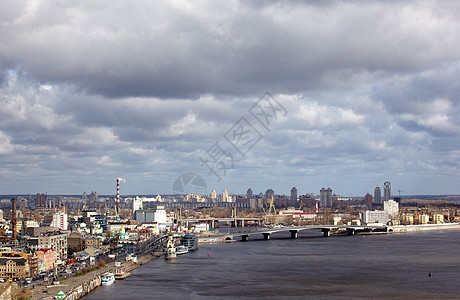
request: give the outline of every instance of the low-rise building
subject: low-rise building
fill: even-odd
[[[87,236],[83,237],[83,246],[84,248],[93,247],[98,248],[98,249],[102,247],[103,238],[99,236]]]
[[[35,251],[35,253],[38,259],[38,271],[39,273],[51,270],[54,268],[55,262],[55,253],[54,249],[50,248],[46,248]]]
[[[425,214],[421,215],[419,217],[419,223],[422,224],[428,224],[429,222],[429,216]]]
[[[405,225],[413,225],[414,223],[414,216],[412,215],[403,215],[402,218],[402,224]]]
[[[433,223],[436,224],[440,224],[444,222],[444,215],[442,214],[433,214]]]
[[[73,252],[77,252],[83,250],[84,248],[82,236],[80,233],[77,232],[73,232],[69,234],[68,239],[68,249]]]
[[[387,224],[389,219],[388,212],[389,211],[380,211],[374,210],[376,211],[371,211],[367,210],[369,211],[363,211],[361,214],[362,223],[365,224],[376,223]]]
[[[0,252],[0,277],[5,278],[12,278],[10,279],[18,278],[23,279],[30,276],[29,256],[27,253],[19,252]]]
[[[29,257],[29,262],[30,276],[34,276],[38,274],[39,273],[38,268],[38,257],[34,252],[33,254],[29,254],[28,259]]]

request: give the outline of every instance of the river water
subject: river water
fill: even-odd
[[[460,230],[453,230],[411,233],[321,237],[319,232],[311,230],[299,233],[299,239],[289,239],[289,232],[277,233],[268,241],[251,237],[250,241],[208,245],[200,245],[198,250],[179,257],[172,262],[161,258],[132,271],[132,276],[111,286],[101,286],[83,299],[221,299],[249,298],[280,299],[330,298],[433,299],[460,298]]]

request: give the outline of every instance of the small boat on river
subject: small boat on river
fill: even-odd
[[[180,245],[176,247],[177,249],[177,255],[180,255],[188,253],[188,248],[182,245]]]
[[[116,272],[114,276],[116,280],[122,280],[130,276],[131,274],[128,272],[123,271],[125,270],[118,270],[120,271]]]
[[[104,272],[102,279],[102,285],[110,285],[114,283],[115,281],[115,275],[113,273],[109,272],[105,273]]]

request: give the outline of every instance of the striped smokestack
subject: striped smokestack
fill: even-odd
[[[119,205],[118,202],[119,204],[120,197],[119,192],[120,178],[117,178],[117,196],[116,201],[117,199],[117,205]]]

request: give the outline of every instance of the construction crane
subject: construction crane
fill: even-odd
[[[399,189],[397,190],[399,198],[401,196],[401,192],[404,191],[406,190],[404,190]]]
[[[120,220],[120,218],[118,214],[117,205],[114,205],[115,214],[116,220]]]
[[[97,210],[97,212],[100,216],[102,213],[102,209],[101,211],[102,205],[102,203],[100,203]]]
[[[264,206],[262,207],[265,215],[271,215],[273,211],[274,216],[275,214],[276,216],[276,209],[274,203],[274,199],[272,195],[270,203],[266,203],[268,202],[264,201]],[[267,207],[267,211],[266,209]]]

